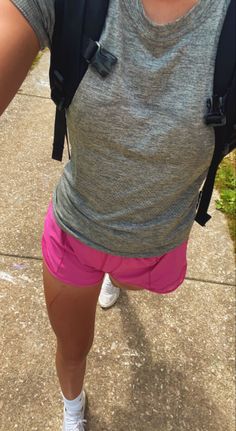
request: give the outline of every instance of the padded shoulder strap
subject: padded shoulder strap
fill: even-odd
[[[225,99],[225,107],[224,107],[226,118],[226,129],[230,130],[230,127],[236,123],[236,0],[231,0],[226,16],[219,41],[217,54],[215,67],[214,84],[214,94]],[[215,129],[216,135],[216,140],[218,140],[217,135],[220,129],[216,127]]]
[[[199,205],[195,220],[203,227],[211,217],[207,212],[212,194],[217,170],[220,163],[224,156],[234,149],[236,142],[235,136],[236,114],[236,0],[231,0],[223,26],[219,41],[215,66],[214,85],[214,91],[213,100],[222,98],[224,107],[223,112],[226,118],[226,124],[220,127],[215,127],[215,147],[213,157],[204,186],[200,194]]]
[[[217,54],[215,66],[214,85],[214,94],[221,96],[225,95],[229,89],[232,82],[233,77],[235,73],[236,63],[236,0],[231,0],[226,16],[219,41]]]
[[[86,0],[55,0],[55,26],[52,41],[50,73],[51,96],[60,111],[61,110],[69,106],[74,88],[78,80],[78,72],[84,23]]]
[[[52,41],[50,73],[49,71],[51,91],[51,96],[57,107],[55,123],[53,151],[53,158],[57,160],[61,160],[64,143],[64,139],[66,135],[66,128],[65,109],[68,108],[79,85],[88,67],[88,64],[82,55],[82,50],[84,37],[98,40],[103,28],[108,7],[109,0],[55,0],[55,26]]]

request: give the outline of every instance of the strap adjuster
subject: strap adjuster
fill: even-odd
[[[83,51],[83,56],[88,64],[90,64],[100,75],[103,78],[107,77],[111,72],[113,67],[117,62],[117,57],[116,57],[102,46],[99,42],[88,39],[86,42],[85,47]]]
[[[204,118],[206,125],[210,125],[214,127],[218,127],[225,126],[226,124],[225,103],[225,97],[222,97],[215,95],[211,98],[208,98],[206,103],[207,107],[207,113],[204,117]]]

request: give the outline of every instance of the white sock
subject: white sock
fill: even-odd
[[[69,414],[70,415],[74,416],[79,414],[83,407],[83,400],[82,391],[75,399],[71,400],[66,399],[62,393],[64,404],[66,410]]]

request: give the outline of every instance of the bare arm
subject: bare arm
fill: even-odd
[[[1,115],[16,93],[23,81],[39,49],[39,42],[33,30],[27,21],[16,7],[12,4],[10,0],[0,0],[0,115]]]

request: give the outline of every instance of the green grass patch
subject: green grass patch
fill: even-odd
[[[235,250],[236,252],[236,225],[235,221],[236,203],[236,152],[234,151],[228,156],[223,160],[218,170],[216,180],[216,187],[219,191],[220,195],[220,199],[216,200],[216,208],[224,213],[227,217],[229,225],[230,234],[234,242]]]
[[[31,66],[30,70],[32,70],[38,63],[43,54],[43,53],[44,52],[40,51],[35,58]]]

